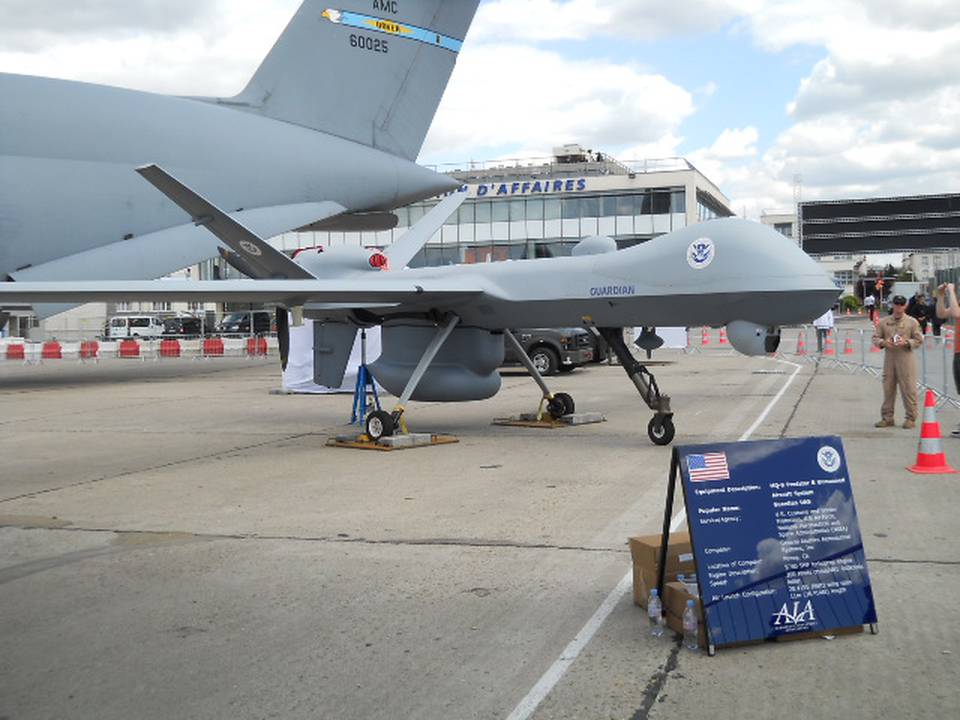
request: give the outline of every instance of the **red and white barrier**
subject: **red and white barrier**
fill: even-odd
[[[98,361],[102,359],[160,359],[233,357],[268,358],[277,351],[278,343],[275,337],[209,337],[201,339],[183,340],[175,338],[154,339],[128,338],[117,340],[85,340],[70,342],[51,340],[43,342],[33,342],[18,338],[0,338],[0,362],[9,361],[31,364],[57,360]]]

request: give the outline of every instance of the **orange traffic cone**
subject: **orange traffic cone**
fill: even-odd
[[[802,329],[798,336],[796,352],[795,355],[806,355],[805,334]]]
[[[726,335],[725,328],[721,327],[719,334],[719,340],[718,345],[724,345],[728,344]]]
[[[701,340],[701,346],[708,346],[710,343],[710,336],[709,329],[705,325],[702,329]]]
[[[870,352],[873,353],[877,353],[882,352],[881,348],[877,346],[874,342],[871,341],[870,346]]]
[[[957,471],[947,464],[942,447],[940,428],[935,416],[936,403],[934,392],[928,389],[925,398],[923,420],[916,462],[913,466],[906,467],[910,472],[928,474],[941,474],[956,473]]]
[[[835,356],[836,354],[834,346],[833,336],[833,332],[829,331],[826,337],[824,349],[823,354],[825,356]]]
[[[845,344],[843,352],[844,355],[853,355],[854,351],[852,339],[848,336],[845,341]]]

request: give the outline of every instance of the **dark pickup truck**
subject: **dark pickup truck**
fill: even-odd
[[[512,330],[512,332],[534,364],[540,374],[545,376],[570,370],[593,361],[597,356],[596,340],[593,334],[584,328],[576,327],[567,328],[525,328]],[[520,360],[516,355],[511,345],[505,343],[505,364],[519,364]]]

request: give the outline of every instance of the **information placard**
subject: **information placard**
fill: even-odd
[[[712,646],[767,639],[795,633],[822,632],[876,623],[877,618],[842,441],[838,436],[681,446],[675,447],[667,502],[672,505],[676,469],[681,477],[700,593]]]

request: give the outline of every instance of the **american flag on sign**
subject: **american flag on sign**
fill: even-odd
[[[726,454],[721,452],[701,454],[692,454],[687,456],[687,462],[689,477],[692,482],[715,480],[724,480],[730,478]]]

